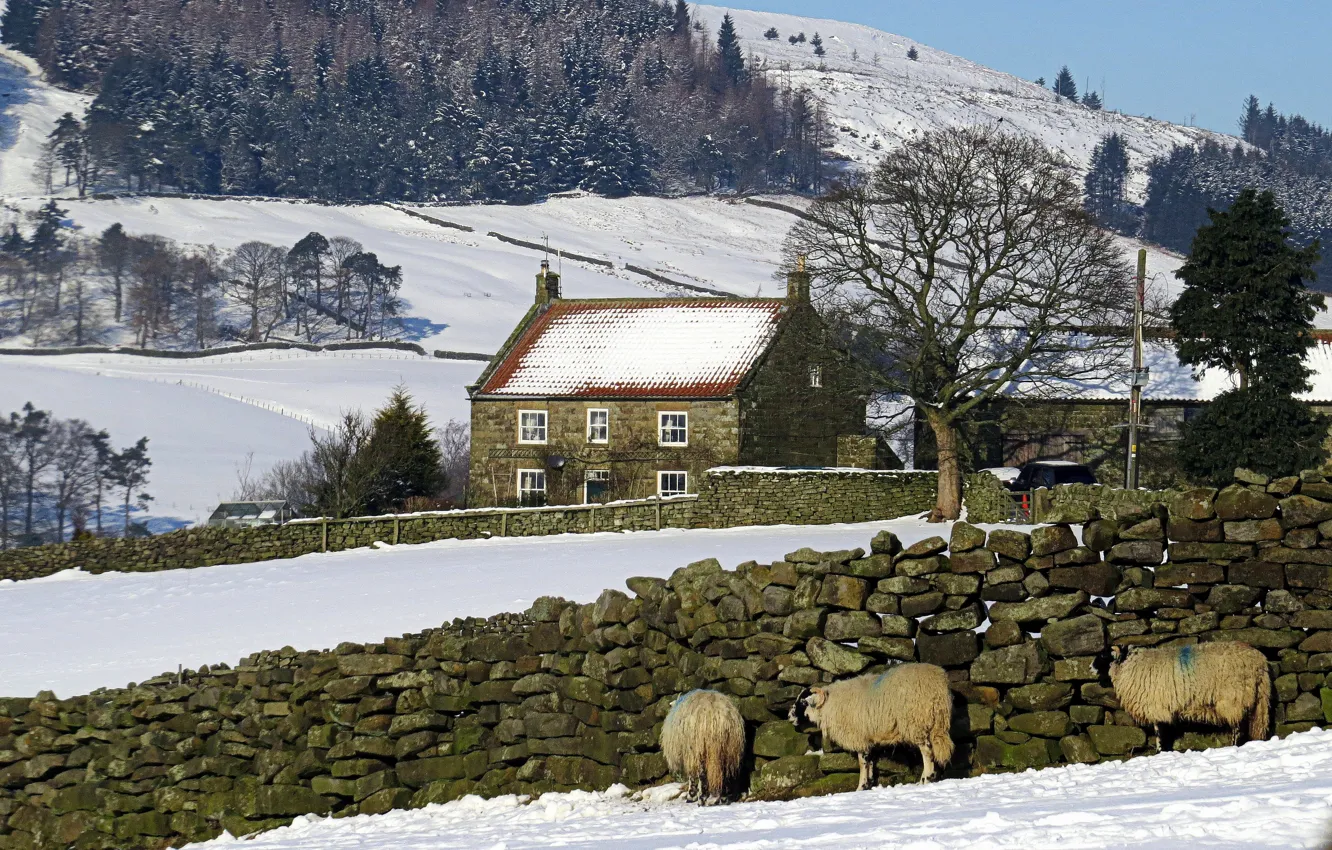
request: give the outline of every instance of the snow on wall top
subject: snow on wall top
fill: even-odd
[[[624,397],[713,398],[730,395],[772,342],[785,303],[779,299],[622,299],[603,301],[556,301],[532,323],[481,389],[480,395],[556,397]]]

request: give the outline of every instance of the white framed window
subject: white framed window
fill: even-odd
[[[605,501],[609,488],[610,480],[610,470],[589,469],[585,471],[584,496],[584,504],[593,504]]]
[[[659,412],[659,445],[666,446],[688,446],[688,412]]]
[[[810,364],[808,370],[809,386],[812,388],[821,388],[823,385],[823,373],[821,364]]]
[[[684,495],[688,493],[688,473],[684,471],[658,471],[658,495],[662,497]]]
[[[518,469],[517,474],[517,491],[519,504],[524,506],[535,505],[544,505],[546,500],[546,472],[542,469]]]
[[[587,443],[604,444],[609,442],[609,409],[587,409]]]
[[[546,410],[519,410],[519,443],[534,444],[547,444],[547,431],[548,415]]]

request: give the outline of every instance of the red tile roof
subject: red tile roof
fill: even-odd
[[[528,327],[480,389],[478,395],[561,398],[630,397],[687,398],[715,398],[731,396],[773,340],[785,303],[779,299],[616,299],[612,300],[557,300]]]

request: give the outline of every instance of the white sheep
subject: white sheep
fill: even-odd
[[[908,743],[920,750],[923,766],[920,783],[928,782],[935,774],[935,762],[945,766],[953,755],[953,743],[950,736],[952,698],[946,672],[935,665],[904,662],[880,674],[871,674],[805,690],[794,704],[788,716],[798,727],[803,717],[819,727],[826,741],[858,755],[860,770],[859,790],[870,788],[877,782],[877,770],[871,755],[875,747]]]
[[[712,690],[694,690],[676,697],[664,722],[661,734],[661,748],[671,772],[685,779],[687,784],[686,799],[708,805],[720,803],[725,796],[729,783],[739,774],[746,744],[744,721],[733,701],[722,693]]]
[[[1152,724],[1157,748],[1161,749],[1160,725],[1178,720],[1230,727],[1233,744],[1238,743],[1242,721],[1248,715],[1250,739],[1265,739],[1268,734],[1271,685],[1269,667],[1263,653],[1247,644],[1236,642],[1216,642],[1196,645],[1136,650],[1126,654],[1122,647],[1115,646],[1109,672],[1117,697],[1124,710],[1140,724]]]

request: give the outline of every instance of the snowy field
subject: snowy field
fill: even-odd
[[[772,526],[717,530],[678,530],[441,542],[303,556],[289,560],[139,574],[66,572],[26,582],[0,581],[0,695],[29,695],[48,688],[66,697],[104,686],[117,687],[168,671],[224,661],[230,664],[253,652],[290,645],[302,650],[332,647],[343,641],[370,641],[433,627],[457,617],[524,611],[540,595],[555,595],[578,601],[592,601],[606,588],[624,589],[625,579],[638,575],[667,577],[678,567],[713,556],[729,569],[747,560],[770,562],[803,546],[824,550],[864,547],[880,529],[892,529],[906,544],[950,530],[910,518],[873,523],[823,526]]]
[[[1064,850],[1075,848],[1139,848],[1157,850],[1326,847],[1332,810],[1332,731],[1316,730],[1286,738],[1203,752],[1165,754],[1091,766],[1082,765],[887,788],[787,802],[747,803],[704,809],[669,798],[671,785],[632,795],[620,786],[603,793],[548,794],[530,803],[513,796],[484,800],[474,797],[422,809],[340,819],[307,816],[286,827],[240,842],[228,836],[190,847],[259,850],[519,850],[560,847],[587,850],[774,850],[778,848],[833,848],[841,850]]]
[[[130,377],[53,368],[34,361],[54,358],[0,357],[0,415],[7,416],[28,401],[62,419],[81,418],[98,430],[108,430],[114,448],[124,448],[144,436],[149,437],[148,452],[152,462],[146,491],[154,497],[146,514],[135,514],[136,521],[147,516],[149,529],[157,533],[204,520],[219,501],[231,496],[237,482],[237,470],[251,453],[255,471],[266,469],[276,461],[296,457],[309,446],[309,424],[258,406],[229,399],[198,387],[171,385]]]

